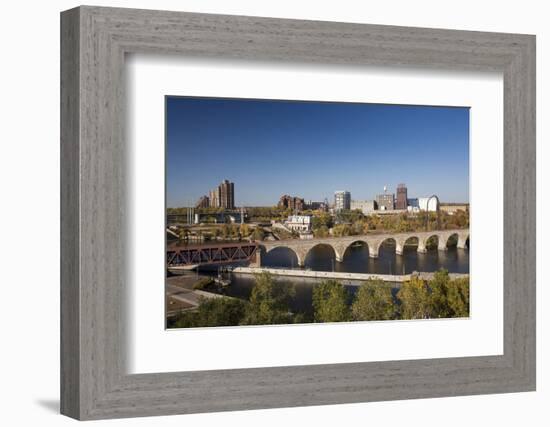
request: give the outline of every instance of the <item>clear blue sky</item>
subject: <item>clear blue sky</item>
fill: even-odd
[[[237,206],[273,206],[282,194],[297,195],[307,200],[322,201],[326,196],[332,203],[335,190],[349,190],[353,200],[372,199],[382,191],[385,184],[393,193],[398,183],[406,183],[409,197],[420,197],[437,194],[442,202],[469,202],[469,108],[391,105],[206,98],[166,97],[166,182],[168,207],[184,206],[196,200],[225,179],[235,182],[235,202]]]

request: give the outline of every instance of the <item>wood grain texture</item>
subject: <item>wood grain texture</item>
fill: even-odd
[[[535,390],[535,36],[231,16],[90,7],[82,7],[62,13],[62,87],[61,106],[62,128],[62,287],[62,362],[61,393],[62,413],[78,419],[94,419],[297,406]],[[126,172],[124,55],[128,53],[175,54],[191,57],[229,58],[343,65],[350,67],[372,64],[457,70],[483,70],[504,72],[504,97],[504,355],[498,356],[361,363],[132,375],[126,373],[125,291],[129,274],[124,255],[128,238],[123,222],[127,211]]]
[[[80,413],[80,387],[79,326],[80,322],[79,253],[79,145],[79,71],[79,15],[78,10],[67,11],[61,22],[61,77],[62,99],[60,115],[62,124],[60,131],[61,139],[60,162],[62,166],[61,183],[61,267],[61,335],[60,339],[61,371],[60,383],[61,387],[61,412],[76,418]]]

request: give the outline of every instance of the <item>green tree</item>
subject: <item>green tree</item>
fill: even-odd
[[[346,222],[353,223],[364,219],[366,217],[365,216],[360,209],[356,209],[354,210],[342,210],[338,212],[338,216],[341,221]]]
[[[250,227],[247,225],[249,224],[241,224],[239,228],[239,232],[242,237],[246,237],[250,235]]]
[[[247,303],[239,299],[233,298],[219,297],[221,298],[201,298],[198,309],[194,311],[189,311],[181,313],[173,322],[170,326],[176,328],[206,327],[221,326],[235,326],[239,325],[244,317],[246,311]]]
[[[223,235],[223,231],[219,227],[215,227],[214,229],[213,227],[213,236],[217,238],[222,236]]]
[[[467,317],[469,314],[469,278],[451,279],[447,270],[442,269],[434,273],[433,279],[426,281],[418,278],[414,278],[409,281],[404,283],[397,295],[401,305],[401,315],[403,319],[424,318],[438,318]]]
[[[451,280],[448,287],[447,295],[449,308],[451,309],[453,317],[469,317],[469,278],[461,278],[457,279]]]
[[[260,227],[256,227],[253,232],[252,235],[253,240],[256,240],[261,241],[264,239],[265,235],[265,234],[264,230]]]
[[[313,230],[314,236],[318,238],[324,238],[329,236],[329,230],[327,226],[323,225],[318,228]]]
[[[379,320],[388,320],[395,317],[396,308],[394,304],[391,288],[392,287],[380,280],[376,280],[370,279],[362,284],[358,290],[351,308],[353,319],[358,321]]]
[[[407,213],[403,213],[399,215],[399,218],[396,224],[396,230],[394,231],[401,232],[408,232],[413,230],[413,226],[412,221],[411,222]]]
[[[432,280],[428,281],[428,285],[430,292],[430,317],[437,318],[445,318],[452,317],[453,312],[448,303],[448,289],[450,280],[448,270],[442,269],[434,273],[434,276]]]
[[[312,226],[313,230],[319,229],[319,228],[324,226],[328,229],[332,227],[333,225],[333,219],[331,215],[327,213],[322,213],[319,215],[317,215],[312,218]]]
[[[352,227],[352,235],[360,235],[365,233],[365,226],[368,231],[368,224],[362,219],[353,223],[351,229]]]
[[[333,234],[335,237],[339,237],[348,236],[352,235],[352,230],[349,224],[339,224],[333,227]]]
[[[431,308],[430,291],[426,282],[418,277],[414,277],[410,280],[403,283],[397,295],[400,302],[400,313],[402,319],[423,319],[431,317]]]
[[[373,230],[380,229],[381,227],[381,221],[379,216],[377,215],[369,215],[367,218],[367,226],[368,230]]]
[[[447,270],[441,269],[434,274],[434,278],[428,282],[431,293],[431,301],[432,309],[431,317],[445,318],[454,317],[469,317],[469,278],[451,279]]]
[[[314,287],[312,296],[314,313],[314,320],[317,322],[338,322],[351,320],[350,310],[347,303],[348,297],[345,287],[339,282],[332,280],[328,280],[322,282]]]
[[[294,288],[286,283],[279,282],[275,282],[270,273],[264,272],[256,275],[255,279],[256,283],[251,294],[247,311],[242,323],[247,325],[292,323],[292,315],[289,309],[289,303],[295,292]]]

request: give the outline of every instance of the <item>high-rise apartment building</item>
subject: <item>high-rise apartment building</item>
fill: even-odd
[[[219,187],[212,189],[209,193],[209,207],[216,208],[220,207],[220,194]]]
[[[197,202],[195,206],[197,208],[206,208],[210,207],[209,198],[208,196],[204,195],[205,196],[201,196],[199,200]]]
[[[402,210],[406,210],[407,208],[407,188],[405,184],[399,184],[397,187],[396,194],[395,209]]]
[[[349,191],[336,191],[334,197],[334,207],[336,211],[345,210],[350,210],[351,206],[351,195]]]
[[[227,180],[224,180],[219,186],[213,189],[209,193],[209,207],[216,208],[233,209],[235,208],[234,189],[234,183]]]
[[[219,187],[220,203],[220,207],[227,209],[235,209],[234,196],[234,183],[227,180],[224,180]]]

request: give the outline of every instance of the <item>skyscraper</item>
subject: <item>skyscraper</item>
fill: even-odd
[[[227,209],[235,209],[234,198],[234,183],[227,180],[224,180],[219,187],[220,203],[220,207]]]
[[[209,206],[213,208],[217,208],[220,207],[220,194],[219,187],[216,187],[209,192]]]
[[[407,188],[405,184],[400,184],[397,186],[396,195],[396,201],[395,208],[399,210],[406,210],[407,208]]]
[[[206,208],[210,207],[210,200],[208,196],[204,195],[203,197],[202,195],[195,205],[195,208]]]
[[[336,211],[345,210],[349,210],[351,207],[351,195],[349,191],[336,191],[334,197],[335,202],[334,203],[334,207]]]

